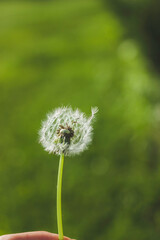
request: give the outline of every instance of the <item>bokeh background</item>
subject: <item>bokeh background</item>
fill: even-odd
[[[38,132],[46,113],[57,107],[64,105],[70,105],[74,108],[78,107],[89,116],[91,106],[99,106],[99,111],[94,127],[93,145],[81,155],[65,159],[63,182],[63,212],[64,234],[79,240],[156,240],[160,239],[160,91],[160,51],[159,47],[160,37],[160,2],[151,0],[58,0],[38,0],[16,1],[0,0],[0,107],[1,111],[0,126],[0,234],[37,230],[43,230],[57,232],[56,213],[56,184],[59,158],[45,152],[38,142]]]

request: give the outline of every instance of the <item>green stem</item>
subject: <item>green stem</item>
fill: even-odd
[[[63,167],[64,161],[64,154],[62,153],[60,157],[59,168],[58,172],[57,187],[57,220],[58,228],[59,240],[63,240],[63,233],[62,218],[62,213],[61,200],[62,184]]]

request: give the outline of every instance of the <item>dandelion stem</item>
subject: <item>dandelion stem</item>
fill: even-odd
[[[62,218],[62,213],[61,200],[62,184],[63,167],[64,161],[64,155],[63,152],[60,156],[59,167],[58,172],[57,187],[57,220],[58,228],[59,240],[63,240],[63,233]]]

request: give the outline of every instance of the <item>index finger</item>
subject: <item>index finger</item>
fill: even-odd
[[[6,235],[0,236],[0,240],[59,240],[58,235],[59,234],[56,234],[44,231],[37,231],[33,232],[28,232],[12,234],[8,234]],[[64,240],[71,240],[70,238],[66,237],[64,237]]]

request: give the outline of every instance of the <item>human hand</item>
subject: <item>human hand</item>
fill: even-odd
[[[22,233],[10,234],[0,236],[0,240],[59,240],[58,235],[59,234],[56,234],[44,231],[36,231],[34,232],[26,232]],[[64,240],[71,240],[70,238],[66,237],[64,237]]]

